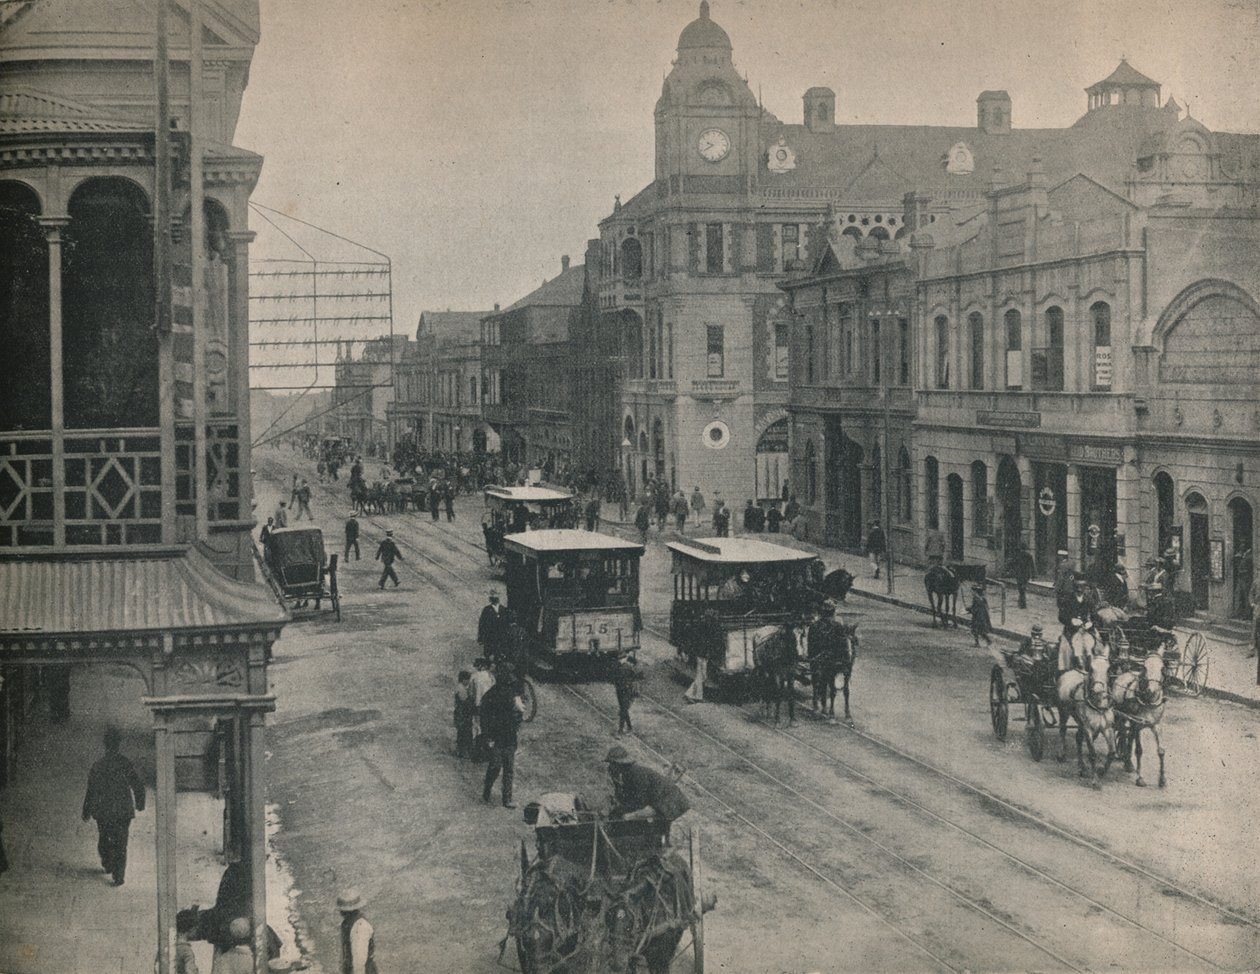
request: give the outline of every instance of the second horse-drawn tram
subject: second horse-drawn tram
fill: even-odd
[[[503,557],[505,536],[532,530],[574,528],[577,524],[577,498],[571,491],[538,485],[524,486],[488,486],[483,489],[486,509],[481,522],[488,556],[492,565],[498,565]]]
[[[747,683],[755,668],[754,651],[763,639],[787,627],[801,627],[823,606],[824,596],[820,589],[824,573],[821,559],[814,553],[754,539],[721,537],[702,539],[682,539],[666,544],[671,551],[674,594],[670,617],[670,642],[676,647],[680,664],[687,658],[695,632],[702,624],[718,624],[726,641],[723,657],[709,661],[708,679],[724,688]]]
[[[507,607],[514,622],[526,633],[531,665],[545,672],[560,668],[573,672],[584,665],[608,663],[624,651],[636,652],[640,643],[639,569],[644,547],[638,543],[602,534],[572,529],[550,529],[509,534],[504,540],[504,555]]]

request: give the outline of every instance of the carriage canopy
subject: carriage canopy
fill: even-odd
[[[304,570],[310,570],[314,580],[318,580],[320,570],[326,562],[323,534],[319,528],[311,527],[273,529],[269,537],[272,564],[276,570],[283,572],[285,578],[296,580]]]

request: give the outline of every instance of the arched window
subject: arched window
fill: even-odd
[[[1174,482],[1168,473],[1162,471],[1155,474],[1153,481],[1156,497],[1156,528],[1157,554],[1162,554],[1171,545],[1173,523],[1175,515],[1175,497]]]
[[[66,428],[103,428],[152,427],[158,424],[158,344],[154,327],[155,313],[152,243],[147,200],[135,183],[119,178],[89,179],[74,192],[68,207],[70,218],[63,255],[63,381]]]
[[[1023,383],[1022,370],[1022,320],[1019,310],[1011,309],[1004,314],[1006,387],[1010,389],[1022,388]]]
[[[949,389],[949,361],[950,357],[949,322],[945,316],[941,315],[935,318],[936,364],[935,380],[937,389]]]
[[[621,245],[621,264],[622,276],[627,280],[638,280],[642,277],[643,269],[642,246],[637,238],[627,237]]]
[[[633,445],[635,431],[635,427],[633,417],[627,415],[624,420],[623,431],[624,439],[629,439]]]
[[[938,530],[940,526],[940,498],[939,465],[937,459],[933,456],[929,456],[925,459],[924,466],[925,496],[925,514],[926,528],[934,530]]]
[[[884,226],[876,226],[870,230],[868,235],[870,238],[882,241],[890,239],[889,231]]]
[[[850,237],[859,240],[862,238],[862,232],[860,228],[854,224],[850,226],[846,226],[841,235]]]
[[[1064,315],[1062,309],[1055,305],[1045,310],[1044,320],[1046,347],[1034,351],[1034,365],[1033,384],[1034,388],[1046,391],[1064,391]]]
[[[977,460],[971,464],[972,499],[972,532],[973,536],[987,537],[991,532],[989,512],[989,501],[987,493],[987,468],[984,462]]]
[[[41,210],[39,199],[27,186],[15,182],[0,182],[0,294],[0,345],[8,365],[6,378],[0,385],[0,428],[7,430],[45,430],[51,427],[49,305],[49,281],[47,245],[44,233],[36,222]]]
[[[898,495],[897,517],[900,522],[907,523],[912,520],[913,506],[913,490],[912,469],[908,451],[903,447],[899,450],[897,471]]]
[[[968,318],[968,322],[970,349],[970,387],[975,390],[982,390],[984,386],[984,325],[983,316],[978,312],[972,312]]]
[[[1108,303],[1100,301],[1093,304],[1090,309],[1093,334],[1092,362],[1093,368],[1092,382],[1093,388],[1101,390],[1110,389],[1112,384],[1113,366],[1113,359],[1111,341],[1111,309]]]

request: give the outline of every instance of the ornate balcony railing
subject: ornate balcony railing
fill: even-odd
[[[52,441],[46,432],[29,436],[22,434],[7,434],[0,439],[0,547],[22,546],[51,545],[54,539],[53,467]]]

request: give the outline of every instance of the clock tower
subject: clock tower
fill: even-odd
[[[732,60],[732,48],[728,33],[711,19],[707,0],[700,4],[699,17],[684,28],[678,41],[677,56],[655,110],[656,138],[656,180],[667,184],[669,196],[685,193],[745,193],[751,190],[757,174],[759,107],[745,80],[736,72]]]

